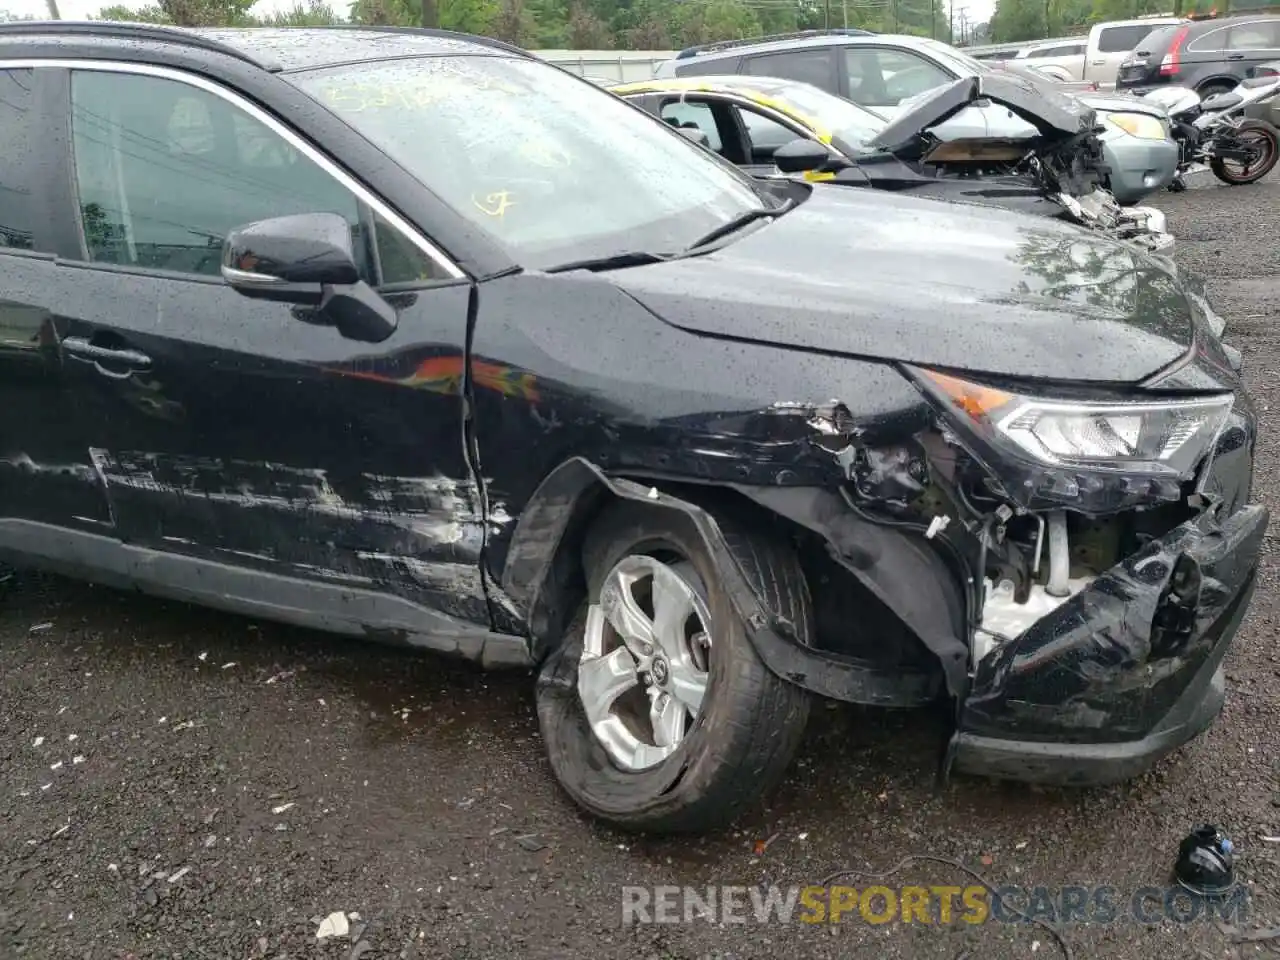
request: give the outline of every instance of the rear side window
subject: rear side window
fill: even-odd
[[[0,158],[0,248],[29,250],[34,248],[33,230],[38,218],[33,189],[39,162],[33,103],[33,71],[29,69],[0,70]]]
[[[1098,48],[1101,53],[1115,53],[1130,52],[1152,31],[1153,27],[1146,25],[1138,24],[1105,28],[1100,31],[1098,39]]]
[[[812,84],[828,92],[835,92],[834,52],[832,48],[788,51],[761,55],[747,58],[744,72],[758,76],[778,77]]]
[[[1179,32],[1188,28],[1178,25],[1171,25],[1157,28],[1141,40],[1134,50],[1146,54],[1165,52],[1172,45],[1173,39]],[[1186,48],[1190,50],[1194,49],[1194,45],[1190,44]]]
[[[675,61],[674,75],[679,77],[712,74],[721,75],[739,73],[741,65],[741,57],[719,57],[711,58],[694,56],[683,60]]]
[[[1280,20],[1275,21],[1260,21],[1231,25],[1228,35],[1228,49],[1237,50],[1262,50],[1280,48]]]

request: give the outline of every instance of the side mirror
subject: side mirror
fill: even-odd
[[[803,173],[821,170],[829,165],[836,158],[831,150],[820,142],[804,138],[797,138],[777,148],[773,154],[773,160],[780,171],[784,173]]]
[[[223,243],[221,275],[232,288],[246,297],[289,303],[313,308],[315,322],[335,326],[344,337],[365,342],[380,342],[388,338],[397,327],[397,316],[393,307],[361,280],[355,260],[350,228],[345,219],[329,212],[278,217],[248,224],[231,231]]]

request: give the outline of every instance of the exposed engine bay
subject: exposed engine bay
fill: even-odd
[[[1117,403],[1112,412],[1078,414],[1067,401],[1022,405],[1018,397],[938,374],[930,374],[958,403],[999,405],[1004,431],[1049,445],[1079,442],[1071,433],[1097,432],[1094,442],[1134,450],[1158,434],[1153,450],[1186,449],[1187,459],[1162,476],[1117,472],[1110,476],[1065,463],[1063,469],[991,470],[991,451],[940,422],[905,442],[875,447],[855,444],[832,450],[849,480],[844,503],[862,520],[919,532],[950,559],[966,586],[971,632],[970,669],[1013,641],[1125,561],[1188,521],[1224,505],[1228,514],[1248,498],[1248,489],[1228,489],[1212,479],[1216,453],[1244,447],[1244,428],[1225,397],[1188,402],[1177,423],[1152,407],[1152,423],[1144,424]],[[1166,616],[1192,618],[1201,587],[1198,570],[1175,570],[1162,605]],[[1179,590],[1191,598],[1184,609]]]
[[[1175,240],[1168,232],[1164,213],[1149,207],[1122,207],[1106,188],[1108,169],[1092,109],[1072,98],[1054,98],[1016,78],[985,77],[964,79],[917,98],[876,139],[877,153],[860,158],[852,180],[865,175],[870,186],[911,191],[941,199],[994,204],[1065,219],[1153,250],[1167,250]],[[968,108],[1002,106],[1036,128],[1032,137],[939,136],[938,129]]]

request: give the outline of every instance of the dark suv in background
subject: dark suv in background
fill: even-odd
[[[1145,91],[1160,85],[1175,84],[1193,88],[1205,96],[1232,89],[1247,76],[1250,69],[1264,63],[1280,59],[1280,16],[1249,15],[1224,19],[1213,19],[1159,28],[1148,35],[1122,64],[1117,80],[1117,89]]]

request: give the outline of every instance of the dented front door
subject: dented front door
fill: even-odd
[[[488,623],[477,571],[483,524],[463,454],[460,391],[468,290],[463,284],[402,296],[401,326],[391,341],[377,347],[345,340],[333,329],[300,322],[286,305],[249,301],[225,287],[183,280],[129,277],[99,271],[82,281],[98,291],[69,325],[82,340],[119,343],[149,360],[146,369],[125,370],[82,365],[67,376],[80,408],[90,412],[91,457],[103,477],[120,534],[130,544],[301,578],[398,593],[465,619]],[[132,310],[115,312],[112,302],[132,303]],[[126,284],[131,295],[109,294]]]

